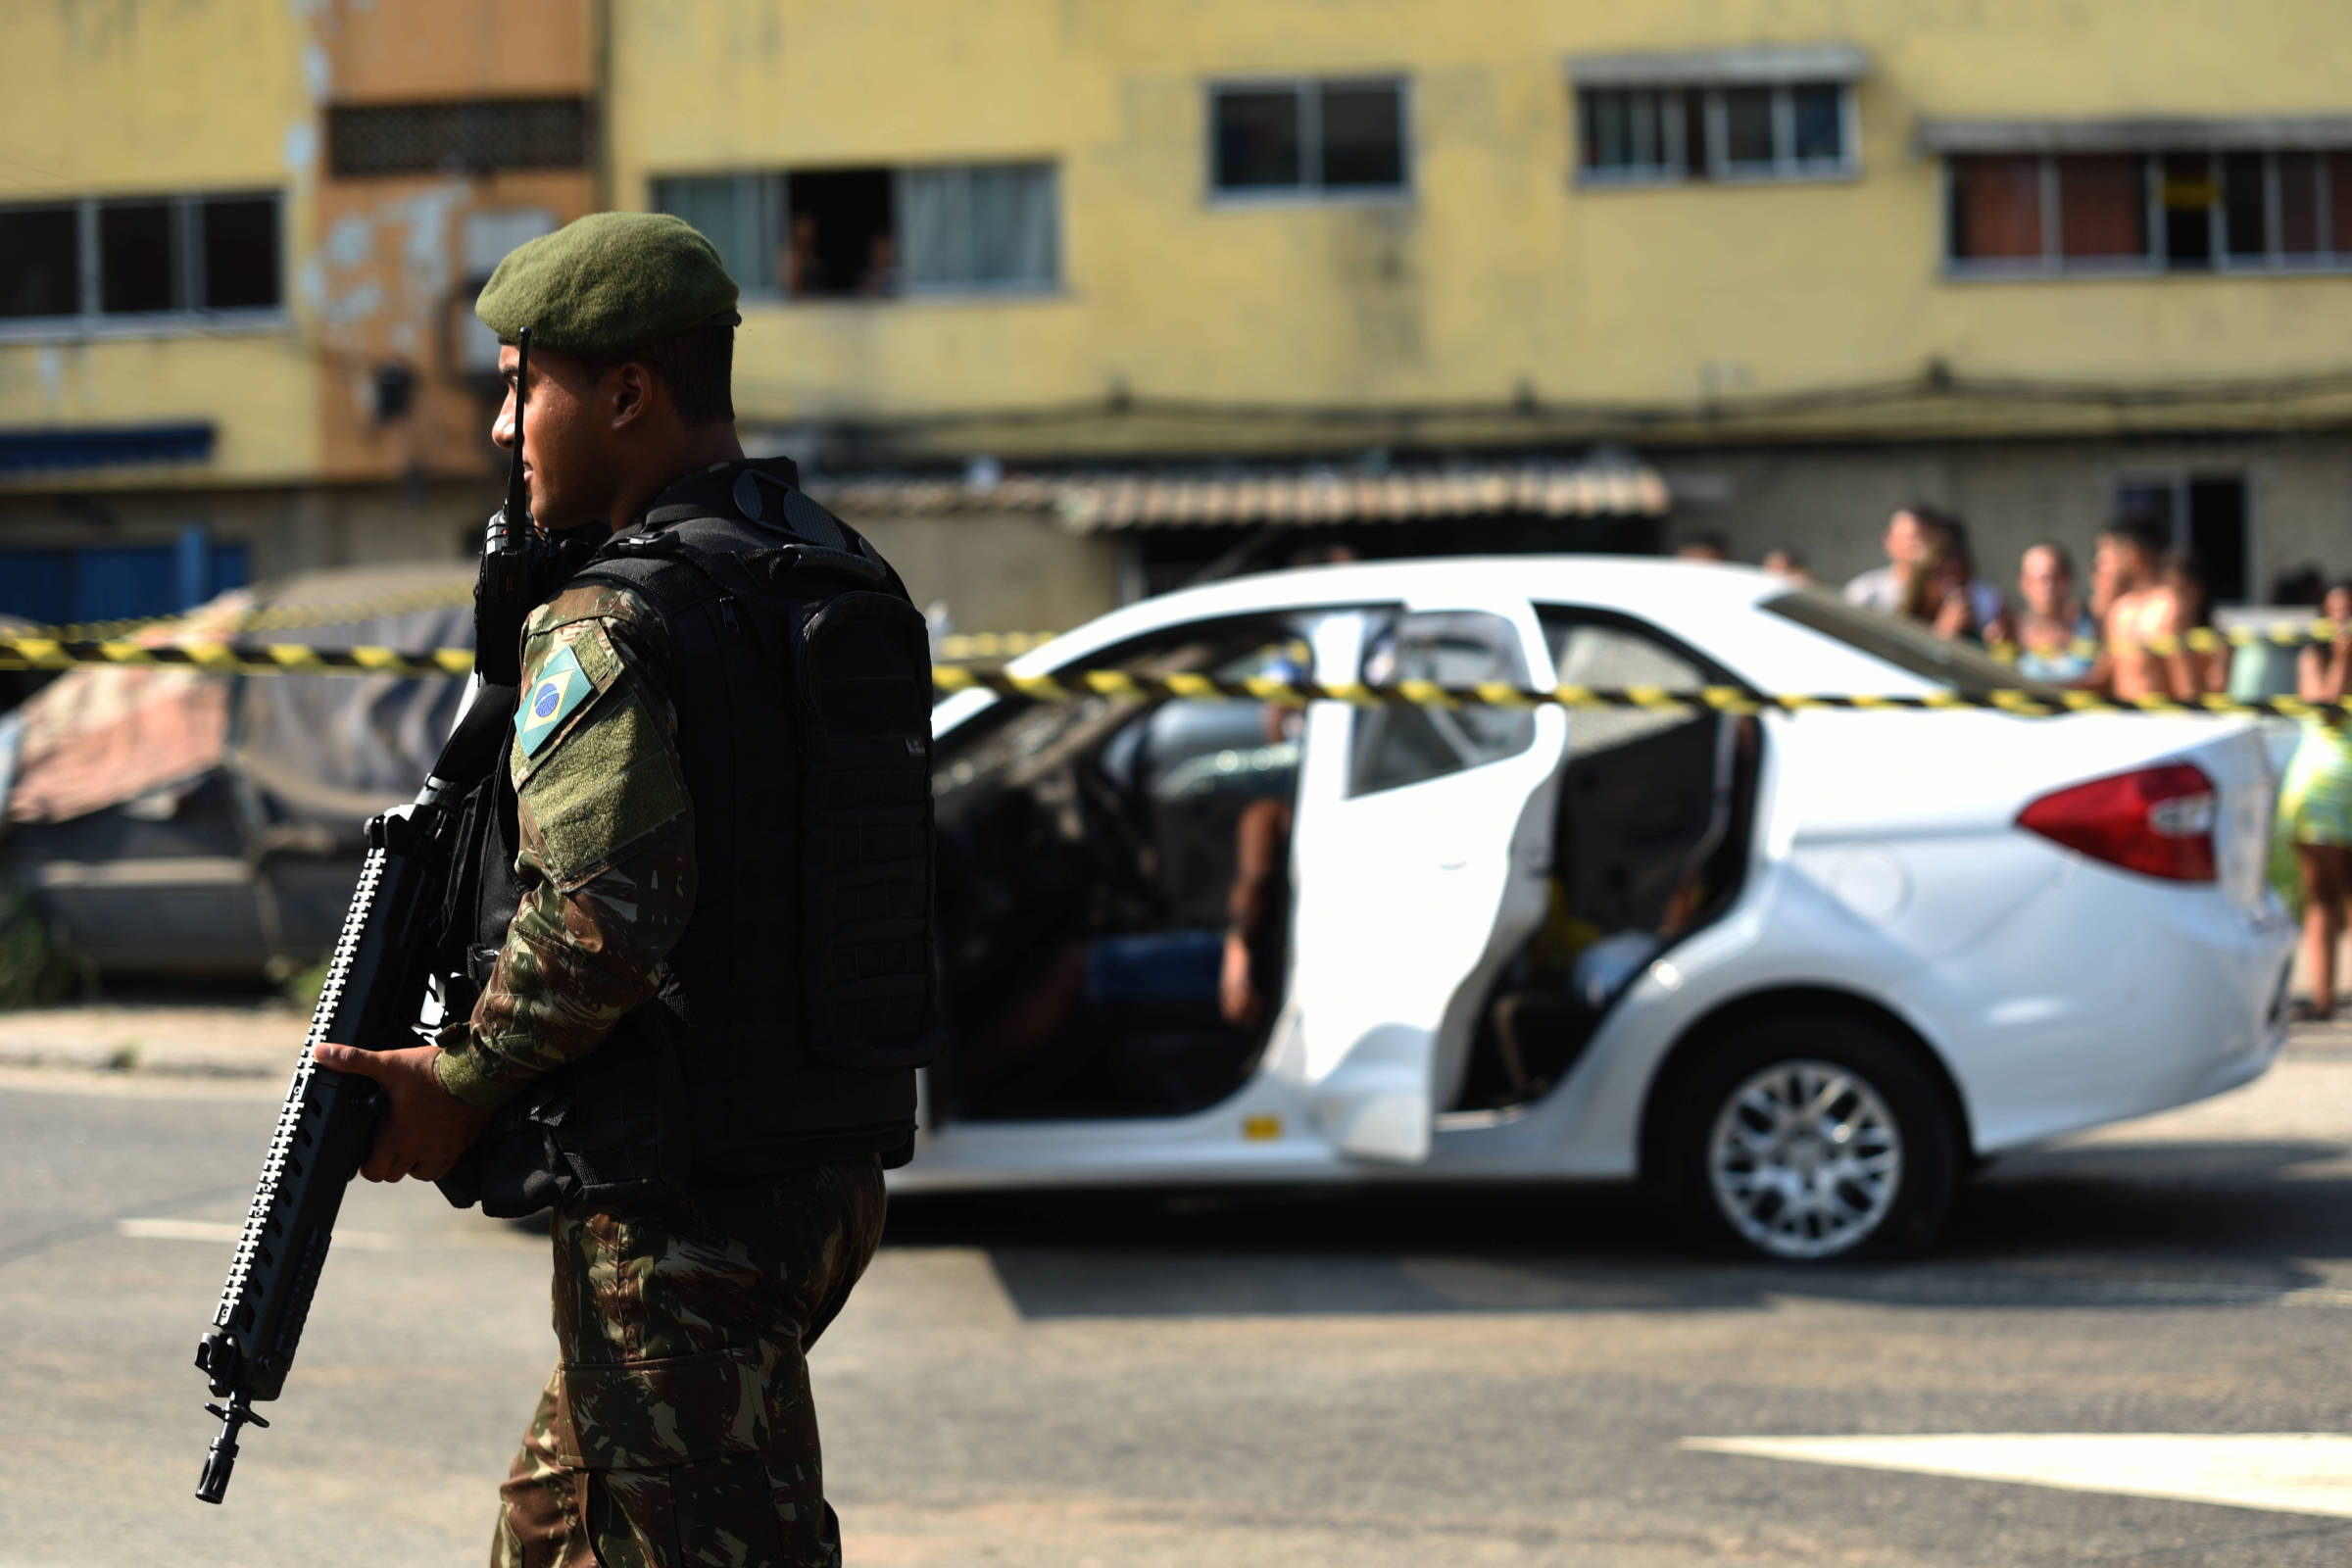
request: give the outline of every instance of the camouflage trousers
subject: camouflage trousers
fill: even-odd
[[[561,1355],[502,1491],[503,1512],[491,1555],[492,1568],[679,1568],[684,1564],[798,1568],[841,1563],[838,1523],[823,1494],[818,1436],[805,1354],[845,1302],[880,1242],[885,1204],[881,1168],[870,1156],[715,1193],[699,1191],[630,1213],[558,1210],[552,1223],[555,1256],[554,1314]]]

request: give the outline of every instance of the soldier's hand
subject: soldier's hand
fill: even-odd
[[[431,1045],[379,1053],[329,1043],[314,1047],[314,1059],[322,1067],[368,1078],[382,1087],[389,1103],[360,1173],[373,1182],[394,1182],[410,1175],[429,1182],[443,1175],[479,1136],[491,1113],[455,1099],[441,1085],[433,1067],[440,1049]]]

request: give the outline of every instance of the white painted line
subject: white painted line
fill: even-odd
[[[2352,1434],[1951,1434],[1898,1436],[1690,1438],[1680,1445],[1690,1450],[2097,1492],[2286,1512],[2352,1517]]]
[[[132,1240],[186,1241],[234,1245],[242,1238],[243,1228],[240,1223],[209,1222],[154,1218],[127,1218],[117,1221],[118,1234]],[[364,1231],[338,1230],[333,1233],[332,1249],[388,1251],[404,1250],[405,1242],[395,1234]]]

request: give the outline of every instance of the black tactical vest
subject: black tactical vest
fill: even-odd
[[[726,464],[672,485],[639,522],[609,540],[565,586],[602,582],[633,590],[667,625],[677,742],[695,816],[697,906],[654,1000],[631,1012],[595,1053],[534,1084],[494,1118],[478,1159],[443,1186],[455,1202],[477,1198],[494,1214],[581,1199],[618,1200],[871,1153],[902,1163],[914,1133],[915,1071],[936,1050],[928,636],[924,621],[878,552],[795,487],[789,463]],[[466,928],[477,986],[514,909],[513,793],[501,765],[483,800],[475,890],[453,923]]]

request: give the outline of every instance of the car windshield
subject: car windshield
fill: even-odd
[[[1969,698],[1980,699],[1994,690],[2023,690],[2044,699],[2056,699],[2059,689],[2024,676],[2013,666],[1996,661],[1978,646],[1938,637],[1920,624],[1850,605],[1819,589],[1802,589],[1766,601],[1761,608],[1835,640],[1879,661],[1952,689]]]

